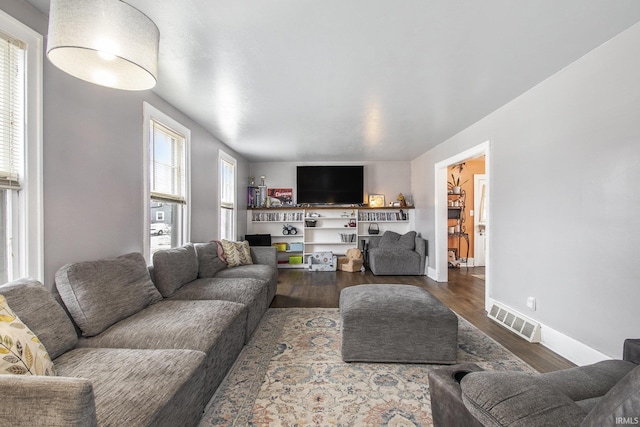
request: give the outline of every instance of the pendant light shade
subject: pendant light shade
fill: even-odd
[[[76,77],[99,85],[126,90],[147,90],[156,85],[159,36],[159,29],[148,17],[132,6],[119,0],[50,0],[50,7],[47,52],[48,59],[58,68]]]

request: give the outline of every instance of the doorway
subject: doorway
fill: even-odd
[[[485,156],[485,202],[483,207],[484,213],[484,243],[485,251],[484,255],[485,261],[485,307],[490,293],[490,247],[489,243],[490,211],[490,143],[487,141],[435,164],[434,169],[435,179],[435,268],[428,271],[431,278],[439,282],[448,282],[448,276],[448,189],[447,184],[450,179],[449,171],[450,167],[481,156]]]

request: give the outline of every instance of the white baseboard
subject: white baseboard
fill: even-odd
[[[436,270],[437,269],[427,266],[427,277],[431,278],[433,280],[437,281]]]
[[[577,365],[581,366],[612,358],[590,347],[585,344],[574,339],[546,325],[542,324],[541,331],[541,335],[542,339],[541,344]]]
[[[541,341],[540,344],[546,347],[554,352],[579,366],[595,363],[604,360],[612,358],[578,341],[573,338],[554,329],[545,324],[540,322]],[[488,307],[491,307],[491,303],[494,301],[518,313],[518,311],[499,301],[488,298]],[[538,322],[538,320],[530,316],[526,316]]]

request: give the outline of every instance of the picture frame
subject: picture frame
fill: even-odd
[[[370,194],[369,197],[369,207],[385,207],[385,196],[381,194]]]

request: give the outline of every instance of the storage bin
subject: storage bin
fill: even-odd
[[[273,243],[273,246],[276,247],[277,251],[281,252],[287,250],[287,244],[285,243]]]
[[[303,257],[301,256],[289,256],[289,264],[302,264],[303,262]]]
[[[289,244],[289,250],[292,251],[303,251],[304,244],[301,242],[293,242]]]

